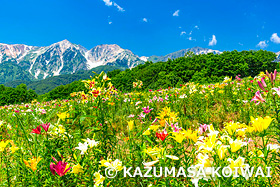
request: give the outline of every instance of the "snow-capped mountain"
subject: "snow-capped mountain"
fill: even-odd
[[[23,58],[30,50],[34,49],[34,47],[33,46],[29,46],[21,44],[17,44],[13,45],[4,44],[0,43],[0,63],[5,60],[14,59],[19,59],[19,60]]]
[[[95,67],[103,65],[109,65],[124,68],[132,68],[149,60],[154,62],[161,61],[167,61],[169,58],[172,59],[184,56],[189,50],[196,54],[202,54],[211,53],[220,54],[220,51],[197,47],[193,48],[185,49],[163,56],[154,56],[148,57],[142,56],[140,57],[136,55],[130,50],[121,48],[121,47],[115,44],[109,45],[107,44],[99,45],[89,50],[80,45],[74,44],[66,40],[64,40],[45,47],[39,47],[20,44],[8,45],[10,44],[0,44],[0,83],[3,83],[19,79],[22,80],[39,80],[63,74],[72,74],[80,70],[89,70]]]
[[[87,60],[87,67],[91,69],[92,68],[102,65],[113,65],[130,68],[135,66],[139,64],[139,63],[144,60],[134,54],[129,50],[125,49],[123,49],[119,46],[115,44],[111,45],[104,44],[95,47],[85,53],[85,56]]]
[[[97,46],[89,50],[80,45],[73,44],[67,40],[63,40],[46,47],[41,47],[29,46],[21,44],[7,45],[9,44],[0,44],[0,83],[2,83],[13,80],[13,75],[25,74],[21,76],[24,77],[28,80],[45,79],[45,78],[62,74],[71,74],[76,72],[79,70],[88,70],[101,65],[110,65],[125,68],[132,68],[147,60],[142,58],[142,59],[127,49],[123,49],[119,46],[115,44],[111,45],[106,45],[106,44]],[[6,69],[9,69],[8,74],[9,79],[5,79],[4,75],[7,74]],[[17,71],[16,73],[12,71],[13,69]]]
[[[147,59],[150,61],[156,62],[161,61],[167,61],[169,59],[173,59],[185,56],[186,53],[191,52],[192,52],[197,55],[200,54],[214,53],[215,54],[219,54],[223,53],[217,50],[214,50],[206,48],[196,47],[192,47],[194,48],[183,49],[169,54],[164,56],[152,56]]]

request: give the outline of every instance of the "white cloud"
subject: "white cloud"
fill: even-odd
[[[180,34],[181,36],[187,33],[184,31],[183,30]]]
[[[278,37],[277,33],[276,33],[272,34],[272,35],[270,39],[271,41],[277,44],[280,44],[280,37]]]
[[[144,22],[148,22],[147,18],[143,18],[142,22],[143,21]]]
[[[189,35],[193,34],[192,33],[192,31],[190,31]]]
[[[114,6],[116,6],[118,10],[122,12],[125,11],[124,9],[114,2]]]
[[[112,24],[111,20],[110,22],[109,20],[108,24]]]
[[[188,37],[190,38],[186,38],[190,41],[195,41],[197,40],[191,37]]]
[[[198,28],[197,24],[194,28],[199,30],[199,26]]]
[[[106,6],[112,6],[113,3],[109,0],[102,0],[104,1]]]
[[[242,46],[245,45],[239,42],[238,44]]]
[[[104,2],[106,6],[112,6],[112,5],[116,7],[117,7],[118,10],[122,12],[125,11],[125,10],[116,3],[110,0],[103,0],[103,2]]]
[[[176,10],[173,14],[173,16],[179,16],[179,11],[181,10]]]
[[[214,35],[212,35],[212,38],[208,45],[211,46],[213,46],[217,44],[216,36]]]
[[[267,41],[263,40],[265,41],[260,41],[257,45],[257,47],[264,48],[268,46]]]

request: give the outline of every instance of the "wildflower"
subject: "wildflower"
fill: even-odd
[[[69,118],[70,114],[69,116],[69,113],[65,112],[61,113],[58,113],[57,116],[63,121],[65,121],[66,118]]]
[[[136,117],[135,116],[134,114],[131,114],[127,117],[132,118]]]
[[[176,156],[170,155],[166,155],[164,156],[173,160],[178,160],[180,159]]]
[[[83,173],[83,167],[79,164],[75,165],[72,167],[72,172],[70,173],[78,174],[79,173]]]
[[[234,160],[230,158],[229,157],[227,161],[231,163],[230,164],[228,167],[229,167],[233,170],[231,171],[235,171],[235,168],[238,168],[237,172],[241,175],[243,172],[242,173],[241,168],[248,168],[249,166],[250,165],[243,163],[245,162],[245,158],[241,157],[239,157],[235,160]],[[248,179],[248,176],[245,176],[246,179]]]
[[[227,152],[227,148],[231,146],[220,145],[220,147],[219,145],[217,152],[218,150],[218,155],[221,160],[224,159]]]
[[[155,131],[161,126],[158,125],[150,125],[149,129]]]
[[[11,148],[10,146],[10,149],[13,154],[15,152],[20,148],[16,147],[16,146],[13,141],[10,141],[10,142],[12,146]]]
[[[27,160],[23,160],[26,166],[26,167],[30,168],[33,172],[37,170],[37,164],[43,159],[39,156],[38,158],[34,157],[31,159],[29,158],[28,162]]]
[[[147,163],[143,162],[143,164],[145,167],[149,167],[153,166],[157,163],[159,162],[158,158],[157,160],[149,162],[145,162]]]
[[[204,167],[211,167],[211,163],[209,159],[209,156],[207,154],[203,155],[204,154],[200,153],[197,155],[197,160],[198,164],[202,165]]]
[[[10,146],[10,150],[12,151],[12,153],[16,152],[19,148],[15,146],[12,146],[11,148]]]
[[[149,113],[153,110],[153,108],[149,109],[149,106],[142,108],[144,112],[144,113],[148,114]]]
[[[63,134],[64,134],[66,130],[65,129],[62,125],[59,125],[58,128],[58,133]]]
[[[180,127],[178,127],[178,123],[173,124],[172,122],[170,125],[173,130],[173,132],[179,132],[179,131],[183,129]]]
[[[45,131],[46,133],[48,131],[50,124],[51,123],[47,123],[45,124],[41,124],[42,127]]]
[[[270,80],[273,85],[274,85],[274,81],[276,80],[277,74],[277,70],[275,69],[273,74],[271,71],[270,75],[266,69],[266,74],[267,76]]]
[[[90,148],[95,147],[100,143],[94,140],[92,140],[88,138],[85,140],[87,142]]]
[[[152,148],[150,147],[144,150],[144,152],[148,154],[153,160],[157,160],[157,158],[160,158],[164,149],[165,148],[160,148],[156,147]]]
[[[262,77],[261,79],[261,83],[259,80],[258,83],[259,87],[264,91],[266,92],[265,88],[263,87],[267,87],[267,86],[264,80],[265,78],[266,77]]]
[[[149,129],[147,130],[142,134],[145,135],[150,135],[150,133]]]
[[[186,136],[183,132],[179,131],[180,132],[173,132],[171,133],[175,136],[173,137],[171,137],[179,143],[183,143],[182,142],[186,137]]]
[[[101,183],[102,186],[104,179],[105,181],[105,177],[102,176],[99,172],[95,172],[94,174],[95,180],[94,178],[95,182],[94,187],[98,187]]]
[[[185,94],[179,96],[180,99],[187,98],[187,95]]]
[[[272,121],[274,119],[268,116],[267,116],[263,118],[261,117],[259,117],[255,119],[252,117],[251,116],[251,121],[253,128],[254,126],[255,132],[261,132],[267,129]]]
[[[122,162],[120,160],[116,159],[115,161],[111,162],[110,158],[109,160],[104,160],[104,159],[100,161],[102,167],[103,166],[109,168],[113,168],[118,171],[121,171],[123,169]]]
[[[267,150],[271,150],[273,152],[279,152],[280,148],[280,146],[277,144],[268,144],[267,146]]]
[[[72,167],[67,167],[67,162],[62,161],[58,161],[60,162],[57,162],[57,164],[55,164],[51,162],[50,167],[50,169],[53,175],[55,175],[56,172],[59,176],[62,176],[66,174],[71,168]],[[56,161],[54,158],[53,159]]]
[[[134,125],[134,121],[133,120],[130,120],[129,122],[128,120],[128,124],[129,130],[133,130]]]
[[[186,137],[189,139],[194,140],[192,141],[197,142],[197,137],[198,139],[197,135],[197,132],[199,131],[193,131],[190,129],[188,129],[186,133]]]
[[[240,148],[248,144],[244,142],[241,141],[243,140],[236,139],[235,141],[231,140],[230,140],[229,144],[230,142],[231,151],[234,152],[238,151]]]
[[[79,143],[77,148],[76,146],[75,149],[77,149],[81,151],[81,155],[82,155],[87,151],[88,147],[88,143],[86,141],[83,145],[83,143]]]
[[[198,125],[200,125],[199,130],[200,135],[201,134],[205,132],[206,132],[207,128],[207,124],[202,124],[204,125],[200,124]]]
[[[9,140],[5,141],[3,139],[0,143],[0,152],[4,151],[5,148],[10,141]]]
[[[107,76],[106,72],[103,76],[103,80],[107,81],[108,80],[112,80]]]
[[[271,89],[277,92],[273,92],[273,95],[278,94],[276,95],[280,96],[280,87],[276,88],[277,87]]]
[[[236,130],[237,134],[237,136],[241,137],[245,137],[246,129],[247,128],[242,128],[244,129],[240,129]]]
[[[258,102],[256,105],[258,105],[261,101],[261,103],[265,102],[265,101],[262,96],[261,97],[260,91],[257,91],[255,94],[255,95],[251,101],[251,102],[254,101],[255,103]]]
[[[34,129],[33,128],[31,133],[40,134],[41,134],[41,129],[40,125],[38,126]]]
[[[101,88],[96,88],[98,89],[95,88],[94,87],[90,93],[95,97],[99,97],[97,96],[101,95]]]
[[[146,115],[141,112],[139,116],[138,114],[139,118],[140,119],[145,118]]]
[[[248,155],[250,156],[259,157],[259,158],[262,157],[263,159],[264,155],[263,152],[260,150],[254,152],[252,151],[250,151]]]
[[[168,135],[167,131],[165,130],[163,130],[163,131],[159,133],[157,131],[156,134],[157,138],[158,138],[163,141],[165,140],[165,139]]]

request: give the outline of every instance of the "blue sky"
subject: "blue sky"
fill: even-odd
[[[280,14],[278,13],[280,1],[250,0],[231,0],[227,1],[213,0],[120,0],[6,0],[0,0],[0,15],[1,19],[0,26],[0,43],[4,43],[13,44],[18,43],[39,46],[46,46],[67,38],[70,42],[80,44],[89,49],[100,44],[117,44],[124,48],[129,49],[136,54],[140,56],[163,55],[182,49],[198,46],[208,48],[220,50],[235,50],[264,49],[276,52],[280,51]]]

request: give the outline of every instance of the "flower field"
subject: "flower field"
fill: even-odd
[[[72,100],[56,100],[48,102],[40,102],[34,101],[29,104],[2,106],[0,110],[0,153],[1,159],[0,186],[121,186],[223,186],[279,186],[280,180],[279,156],[280,152],[280,119],[279,115],[280,99],[280,76],[276,71],[271,73],[261,73],[256,77],[249,77],[242,79],[238,76],[233,79],[225,76],[224,81],[216,84],[202,85],[194,83],[187,83],[178,88],[174,88],[145,91],[141,89],[143,82],[139,80],[133,83],[134,91],[130,93],[124,93],[114,88],[106,74],[102,72],[99,76],[84,81],[89,93],[79,92],[71,94]],[[175,168],[174,176],[170,171],[168,175],[160,169],[166,167],[170,169]],[[149,176],[143,175],[153,166]],[[131,167],[130,174],[123,172]],[[217,169],[222,168],[214,172],[211,168]],[[178,168],[186,168],[185,172]],[[227,167],[227,172],[221,169]],[[135,170],[138,166],[142,170]]]

